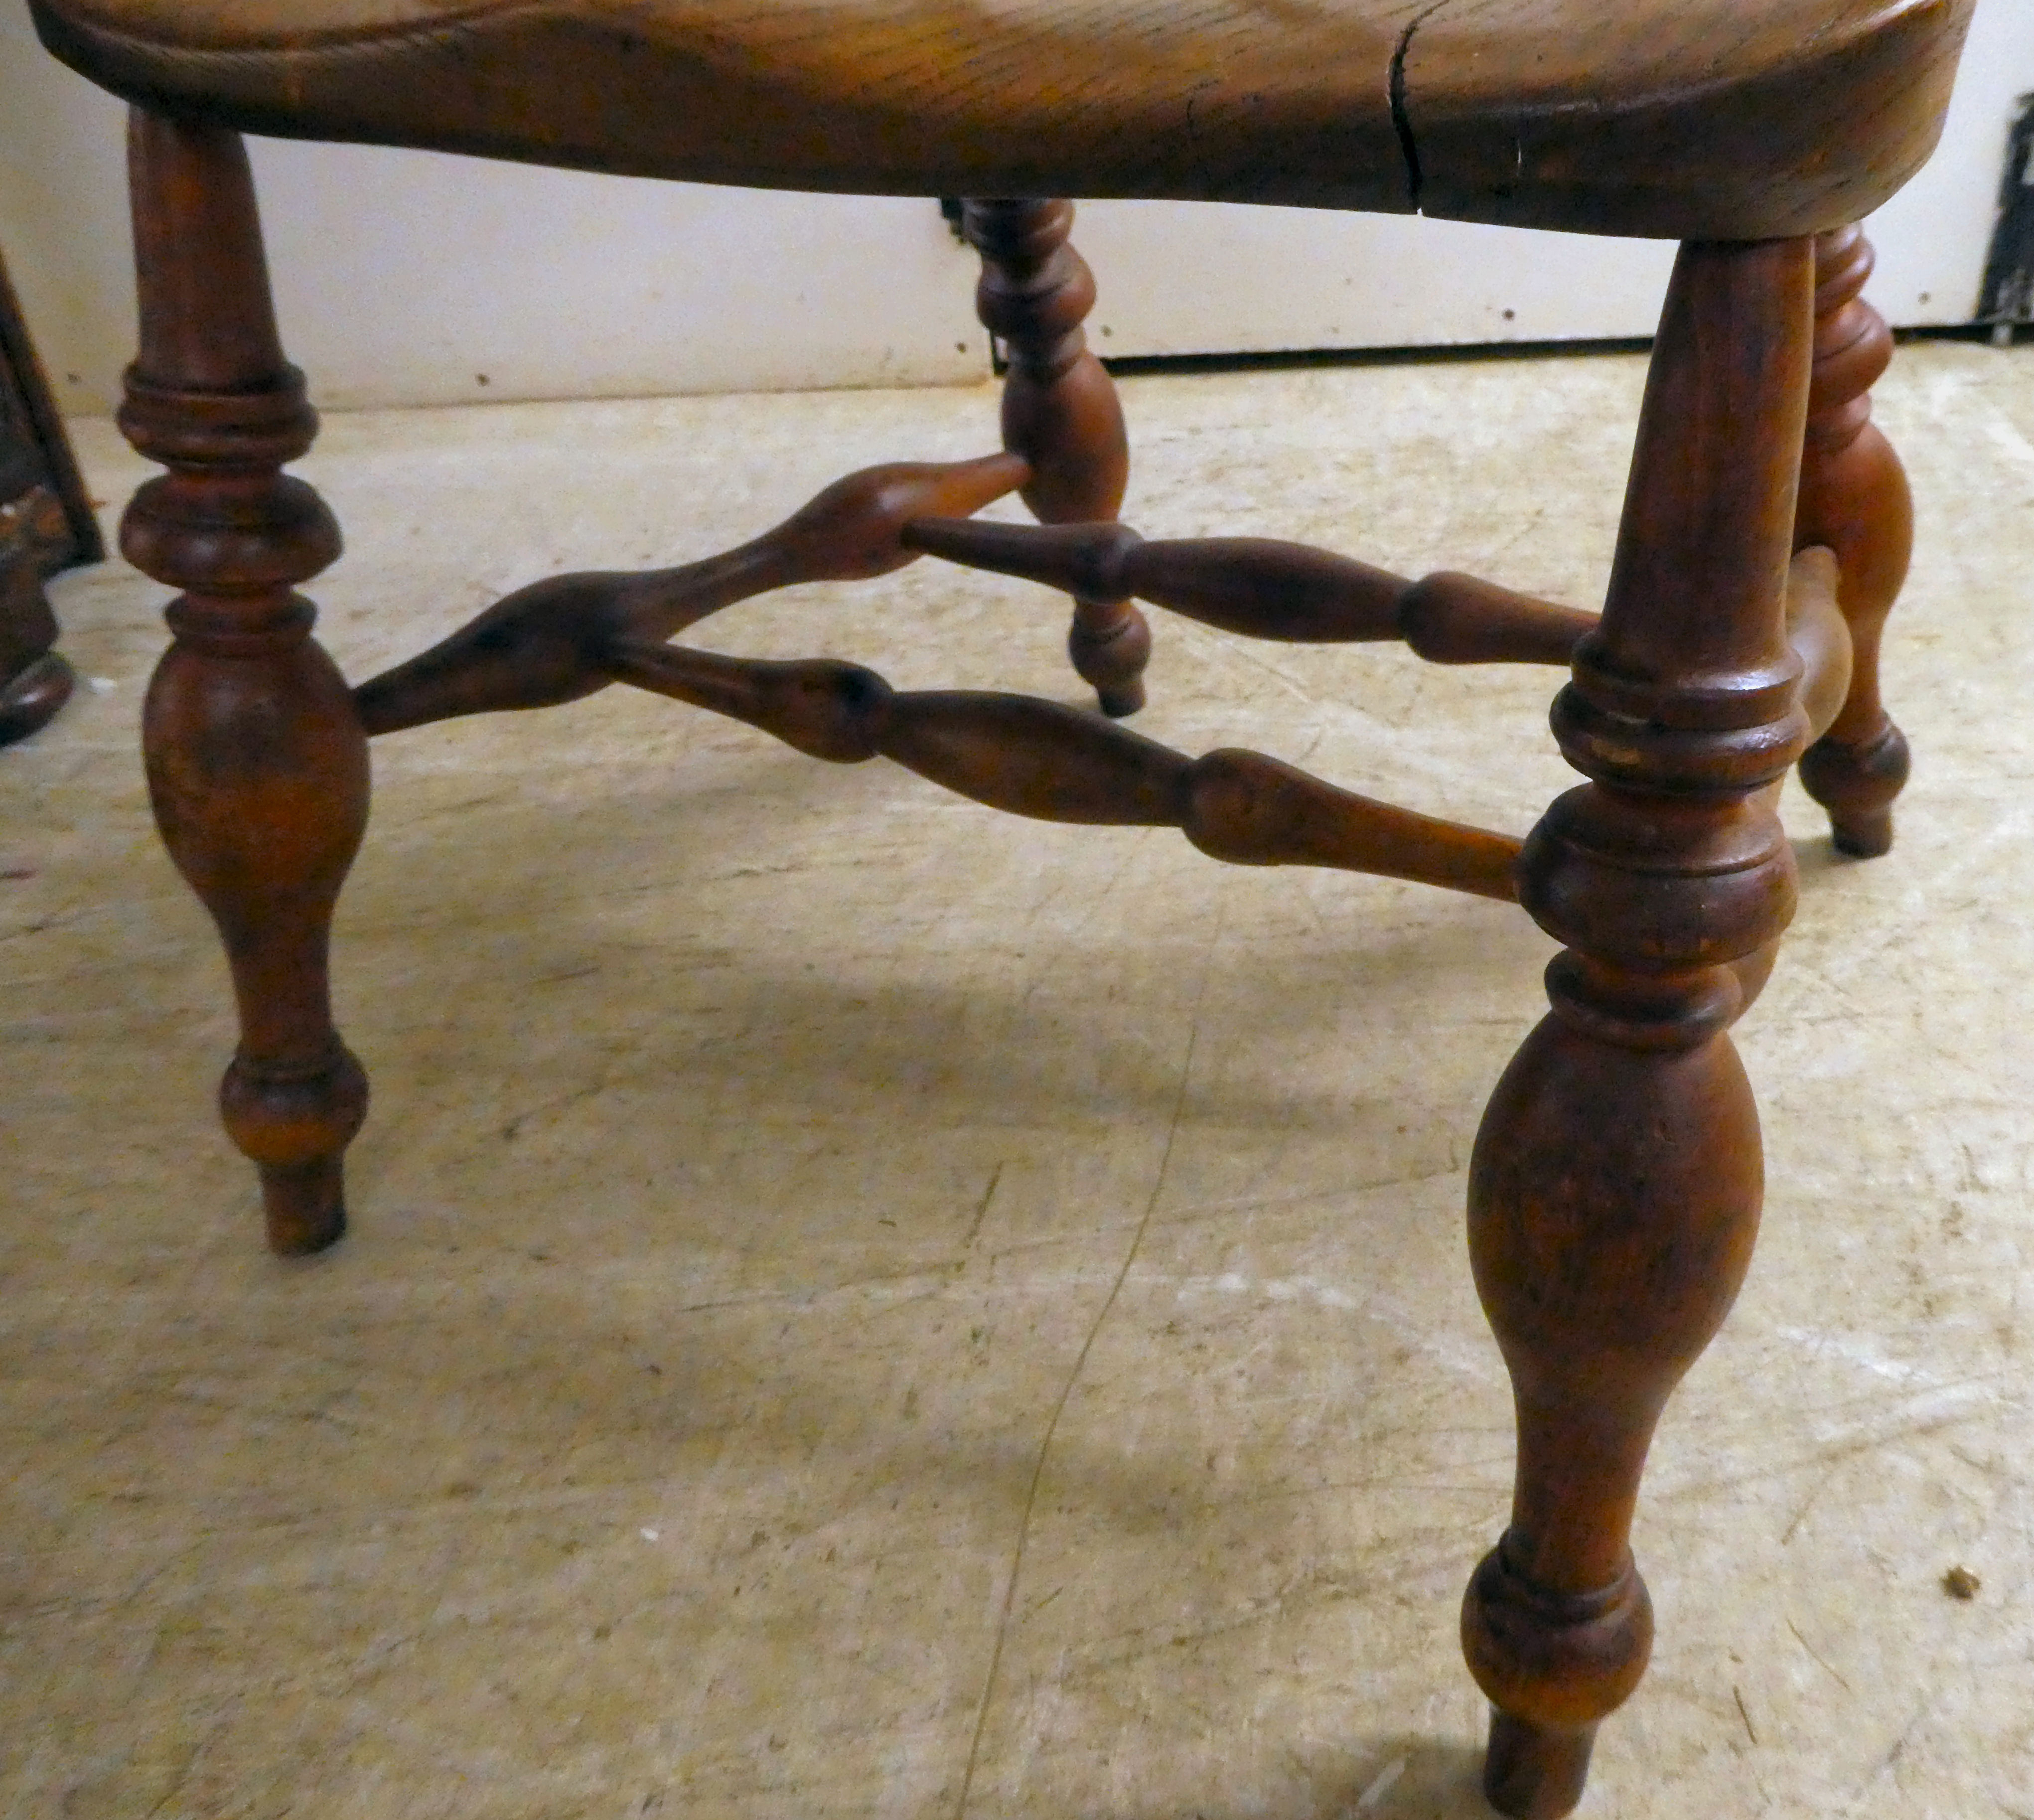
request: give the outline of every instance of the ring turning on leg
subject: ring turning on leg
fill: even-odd
[[[333,1242],[344,1227],[340,1156],[366,1115],[366,1079],[332,1025],[326,954],[332,911],[365,827],[369,784],[366,737],[340,673],[310,636],[313,611],[293,587],[327,567],[340,550],[337,525],[312,489],[280,471],[310,447],[317,422],[276,339],[251,178],[237,134],[135,112],[129,156],[141,294],[141,343],[119,422],[134,447],[169,470],[138,493],[122,522],[122,550],[145,574],[182,591],[167,610],[175,640],[152,679],[143,717],[151,799],[171,857],[212,914],[228,952],[242,1038],[220,1088],[228,1133],[261,1169],[270,1245],[280,1254],[307,1253]]]
[[[1763,1189],[1757,1111],[1728,1033],[1794,908],[1794,862],[1773,809],[1772,791],[1807,737],[1784,606],[1811,357],[1812,246],[1799,241],[1684,247],[1665,304],[1604,619],[1581,643],[1553,719],[1565,756],[1591,780],[1554,804],[1521,855],[1521,902],[1567,947],[1547,976],[1552,1008],[1498,1084],[1471,1161],[1469,1228],[1475,1277],[1514,1385],[1519,1448],[1510,1526],[1470,1582],[1462,1620],[1469,1665],[1495,1708],[1484,1787],[1504,1813],[1543,1820],[1567,1813],[1581,1796],[1595,1726],[1638,1685],[1650,1648],[1652,1611],[1627,1544],[1645,1454],[1667,1396],[1722,1323],[1748,1264]]]
[[[1094,275],[1068,239],[1075,210],[1066,201],[970,201],[964,205],[963,230],[984,262],[977,304],[980,320],[1004,344],[1008,360],[1001,413],[1005,447],[1030,463],[1033,477],[1022,491],[1025,502],[1041,523],[1113,520],[1120,507],[1128,478],[1128,450],[1121,407],[1113,383],[1087,344],[1082,325],[1095,300]],[[1076,595],[1068,649],[1075,669],[1096,691],[1101,711],[1116,718],[1135,712],[1146,701],[1143,673],[1151,649],[1149,626],[1133,601]]]
[[[1859,228],[1853,227],[1818,240],[1815,358],[1795,538],[1796,549],[1823,545],[1835,551],[1841,573],[1840,605],[1851,629],[1854,666],[1849,692],[1834,722],[1803,756],[1800,777],[1809,792],[1829,813],[1836,847],[1856,857],[1875,857],[1889,851],[1893,839],[1892,804],[1908,777],[1909,758],[1906,739],[1886,711],[1880,694],[1878,662],[1881,633],[1908,572],[1914,516],[1908,482],[1898,455],[1871,418],[1870,388],[1882,376],[1893,355],[1893,336],[1882,318],[1860,295],[1875,264],[1873,250]]]

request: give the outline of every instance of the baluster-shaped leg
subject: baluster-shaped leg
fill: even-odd
[[[1122,411],[1113,381],[1086,343],[1083,324],[1095,299],[1094,274],[1068,238],[1075,211],[1067,201],[969,201],[963,206],[963,231],[984,261],[977,303],[979,318],[1006,346],[1008,363],[1001,410],[1004,446],[1030,462],[1034,474],[1021,496],[1039,521],[1053,524],[1114,520],[1127,485],[1128,452]],[[1076,599],[1068,650],[1077,673],[1095,689],[1102,711],[1119,718],[1136,711],[1146,700],[1142,675],[1151,647],[1148,625],[1133,601]]]
[[[1893,338],[1882,317],[1860,295],[1875,257],[1861,229],[1854,225],[1818,240],[1815,357],[1795,537],[1796,549],[1818,544],[1835,550],[1841,572],[1839,604],[1851,629],[1853,657],[1850,691],[1836,722],[1803,757],[1799,771],[1804,786],[1830,814],[1834,843],[1843,853],[1871,857],[1888,851],[1893,839],[1892,803],[1907,780],[1910,760],[1906,740],[1885,710],[1880,695],[1878,658],[1882,628],[1906,577],[1912,543],[1912,508],[1908,481],[1897,452],[1871,420],[1869,389],[1882,377],[1893,356]]]
[[[1553,719],[1564,753],[1592,782],[1559,798],[1528,842],[1521,863],[1522,902],[1567,947],[1547,976],[1552,1007],[1496,1087],[1472,1158],[1469,1230],[1477,1283],[1513,1379],[1520,1440],[1510,1527],[1472,1578],[1462,1617],[1466,1657],[1495,1711],[1484,1788],[1500,1811],[1537,1819],[1566,1814],[1581,1796],[1595,1725],[1634,1691],[1649,1652],[1651,1608],[1627,1543],[1646,1448],[1668,1394],[1720,1326],[1748,1266],[1763,1185],[1757,1111],[1728,1030],[1761,970],[1730,966],[1777,940],[1794,906],[1794,868],[1769,791],[1807,737],[1782,613],[1812,337],[1812,246],[1804,240],[1683,249],[1661,325],[1604,618],[1581,644]]]
[[[337,525],[311,487],[280,470],[309,448],[317,426],[298,372],[285,361],[276,335],[250,172],[236,133],[135,111],[129,145],[141,321],[141,354],[129,373],[120,426],[136,448],[169,470],[141,489],[124,517],[122,552],[150,576],[182,590],[167,610],[175,640],[156,671],[144,709],[144,740],[152,801],[168,851],[216,921],[232,968],[242,1038],[220,1090],[227,1130],[261,1170],[270,1245],[280,1254],[306,1253],[332,1242],[343,1229],[341,1155],[366,1114],[366,1079],[332,1025],[326,978],[328,925],[339,891],[364,830],[370,782],[366,739],[340,673],[310,635],[314,611],[292,588],[331,564],[340,550]]]

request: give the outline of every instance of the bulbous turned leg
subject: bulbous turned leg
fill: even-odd
[[[1646,1453],[1666,1397],[1721,1323],[1748,1265],[1762,1188],[1757,1113],[1736,1051],[1715,1020],[1736,996],[1721,981],[1688,981],[1684,990],[1707,996],[1684,1031],[1691,1048],[1635,1050],[1589,1028],[1612,981],[1579,971],[1549,982],[1557,1007],[1514,1059],[1485,1114],[1472,1166],[1470,1241],[1477,1282],[1513,1377],[1519,1435],[1511,1526],[1473,1576],[1462,1612],[1463,1648],[1473,1673],[1495,1708],[1484,1777],[1488,1798],[1503,1813],[1537,1819],[1567,1814],[1581,1798],[1597,1723],[1629,1698],[1645,1672],[1653,1638],[1653,1608],[1627,1543]]]
[[[1874,265],[1873,249],[1856,226],[1821,237],[1817,243],[1817,321],[1814,365],[1794,542],[1796,549],[1823,545],[1836,551],[1841,570],[1839,604],[1852,631],[1853,665],[1850,692],[1836,721],[1803,756],[1799,770],[1804,786],[1830,815],[1835,846],[1854,857],[1876,857],[1889,850],[1893,839],[1892,805],[1909,775],[1909,749],[1881,699],[1878,663],[1882,631],[1907,576],[1912,542],[1912,506],[1907,478],[1896,451],[1871,419],[1870,388],[1886,371],[1893,351],[1886,323],[1860,294]]]
[[[1471,1161],[1469,1234],[1476,1281],[1514,1385],[1519,1448],[1510,1525],[1472,1579],[1462,1615],[1466,1659],[1494,1707],[1485,1792],[1504,1814],[1537,1820],[1566,1814],[1581,1797],[1596,1726],[1636,1688],[1649,1655],[1653,1612],[1627,1543],[1644,1459],[1670,1391],[1719,1327],[1747,1268],[1763,1187],[1757,1111],[1727,1029],[1757,988],[1793,906],[1793,859],[1773,809],[1773,787],[1807,738],[1783,606],[1811,337],[1811,248],[1799,241],[1684,248],[1662,318],[1604,617],[1581,643],[1553,719],[1565,756],[1592,781],[1558,800],[1527,842],[1518,867],[1522,903],[1567,947],[1547,975],[1552,1010],[1500,1080]]]
[[[238,135],[136,111],[131,125],[130,165],[141,312],[141,352],[129,374],[120,425],[133,446],[169,470],[139,491],[122,521],[122,552],[146,574],[182,590],[167,611],[175,639],[152,677],[144,711],[144,746],[156,819],[172,858],[216,920],[232,969],[242,1038],[220,1090],[227,1131],[260,1169],[271,1247],[285,1255],[319,1250],[344,1229],[341,1155],[366,1115],[366,1079],[333,1026],[326,958],[332,910],[365,827],[369,781],[366,737],[343,679],[310,634],[313,610],[292,587],[326,567],[340,553],[339,530],[315,492],[280,470],[310,447],[317,423],[277,342],[250,174]]]
[[[1087,345],[1082,325],[1095,299],[1094,275],[1068,238],[1075,211],[1066,201],[969,201],[963,207],[963,231],[984,261],[977,306],[983,325],[1004,341],[1009,358],[1001,409],[1004,445],[1032,463],[1032,477],[1021,496],[1041,523],[1081,523],[1113,520],[1120,509],[1128,478],[1128,443],[1114,383]],[[1068,650],[1076,672],[1095,689],[1103,712],[1120,718],[1144,704],[1143,674],[1151,649],[1149,626],[1134,601],[1076,599]]]

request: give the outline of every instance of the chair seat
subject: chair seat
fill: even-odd
[[[1935,143],[1972,0],[32,0],[46,42],[85,75],[132,99],[263,133],[457,150],[546,164],[782,188],[925,195],[1156,197],[1324,205],[1670,238],[1754,238],[1823,231],[1868,212],[1913,173]]]

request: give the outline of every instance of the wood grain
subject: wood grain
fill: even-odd
[[[1023,457],[1008,453],[947,464],[896,463],[862,471],[831,484],[783,523],[735,550],[693,563],[641,573],[584,572],[548,578],[508,595],[437,645],[361,685],[355,694],[362,723],[377,735],[459,715],[555,705],[587,696],[614,681],[600,658],[617,642],[661,640],[733,604],[775,588],[801,583],[869,579],[897,571],[918,556],[900,540],[903,527],[921,514],[973,511],[1017,489],[1031,471]]]
[[[119,423],[135,448],[169,469],[135,495],[122,524],[122,551],[147,575],[182,590],[167,614],[175,640],[155,671],[144,707],[144,740],[152,801],[169,853],[216,922],[231,968],[242,1034],[220,1091],[227,1131],[260,1169],[271,1247],[284,1255],[314,1251],[336,1240],[345,1225],[341,1155],[366,1116],[366,1078],[333,1026],[327,978],[330,916],[366,825],[369,777],[366,737],[340,672],[310,635],[314,612],[294,588],[338,556],[339,531],[317,493],[280,468],[310,447],[317,422],[276,336],[245,148],[235,133],[136,112],[129,137],[142,334]]]
[[[1093,595],[1135,597],[1228,632],[1281,642],[1318,644],[1402,640],[1428,659],[1448,663],[1507,662],[1567,664],[1574,642],[1597,623],[1595,617],[1451,572],[1438,572],[1417,583],[1349,557],[1280,540],[1246,538],[1145,541],[1126,525],[1090,523],[1045,528],[927,518],[910,522],[902,531],[905,546],[969,565]]]
[[[1937,136],[1972,0],[1321,0],[1307,6],[1125,0],[644,0],[624,8],[590,0],[518,6],[462,0],[31,0],[44,42],[84,74],[134,101],[268,134],[410,144],[619,172],[792,189],[974,197],[1136,196],[1306,204],[1664,238],[1762,238],[1829,230],[1870,212],[1920,165]]]
[[[1582,641],[1553,720],[1566,756],[1592,781],[1558,800],[1529,839],[1520,864],[1521,902],[1565,948],[1547,975],[1552,1008],[1496,1087],[1472,1154],[1469,1233],[1477,1283],[1514,1382],[1520,1439],[1510,1527],[1472,1578],[1462,1619],[1469,1665],[1495,1709],[1484,1790],[1505,1814],[1552,1820],[1580,1799],[1596,1725],[1636,1687],[1649,1653],[1653,1612],[1627,1543],[1644,1458],[1666,1398],[1723,1320],[1749,1262],[1763,1184],[1757,1112],[1727,1030],[1762,976],[1794,906],[1794,861],[1773,809],[1773,788],[1807,738],[1783,608],[1811,354],[1813,247],[1806,241],[1684,247],[1664,306],[1603,623]]]
[[[1841,576],[1839,599],[1854,653],[1852,680],[1839,713],[1803,757],[1799,771],[1804,786],[1829,812],[1837,849],[1859,857],[1888,852],[1893,840],[1892,805],[1909,775],[1907,740],[1885,709],[1880,691],[1879,654],[1883,628],[1906,578],[1913,542],[1913,505],[1904,468],[1889,441],[1871,419],[1870,391],[1893,358],[1893,340],[1882,317],[1860,295],[1874,265],[1874,251],[1856,227],[1820,238],[1817,246],[1816,355],[1795,535],[1797,546],[1825,546],[1833,551]]]
[[[1140,735],[1060,704],[1014,695],[972,692],[896,692],[872,670],[832,660],[747,660],[666,645],[615,646],[604,660],[614,678],[754,725],[812,756],[846,764],[883,756],[985,805],[1036,819],[1083,824],[1179,827],[1203,852],[1236,864],[1319,865],[1424,882],[1505,901],[1514,899],[1515,840],[1355,796],[1261,754],[1226,749],[1192,760]]]
[[[1022,490],[1026,505],[1045,524],[1113,520],[1120,508],[1128,477],[1128,445],[1120,403],[1111,378],[1087,344],[1083,325],[1095,300],[1094,275],[1068,239],[1075,212],[1070,201],[974,201],[963,205],[963,231],[983,258],[977,312],[985,327],[1000,340],[1008,358],[1001,411],[1004,446],[1027,460],[1032,475]],[[1095,689],[1101,709],[1114,718],[1128,715],[1145,704],[1143,674],[1151,650],[1150,629],[1131,600],[1076,593],[1068,651],[1076,672]]]

